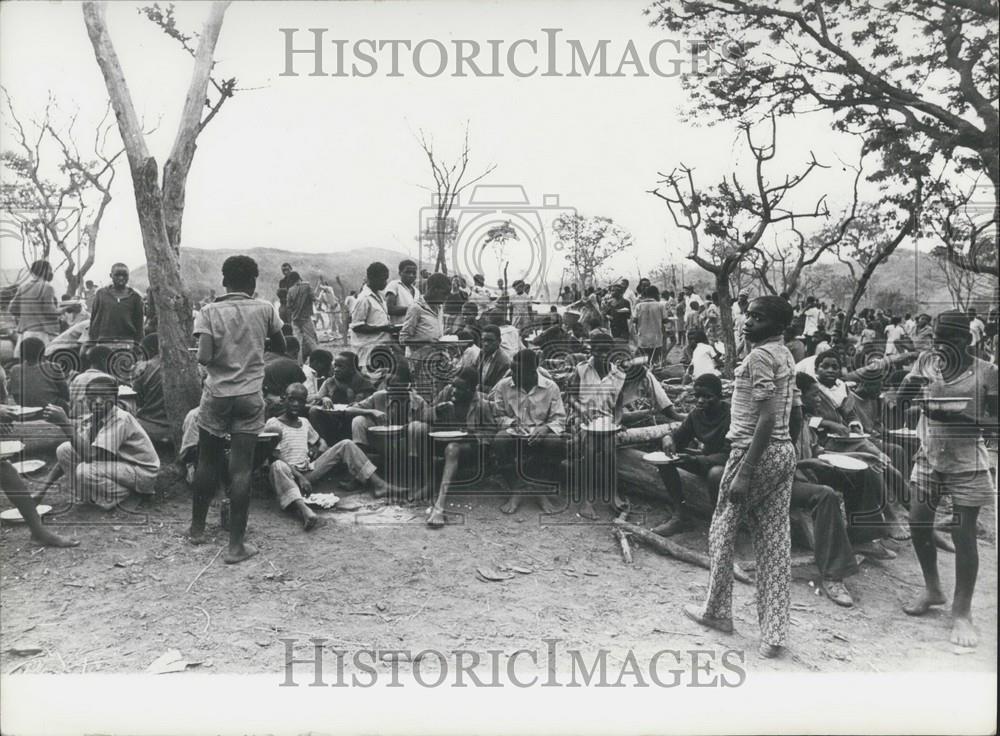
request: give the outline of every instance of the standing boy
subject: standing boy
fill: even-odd
[[[249,506],[249,495],[253,453],[265,420],[265,407],[262,389],[264,374],[264,345],[266,338],[275,352],[284,352],[283,324],[271,304],[251,297],[256,288],[259,267],[251,257],[239,255],[228,257],[222,265],[223,283],[227,293],[202,309],[195,318],[194,333],[198,338],[198,362],[207,369],[198,415],[199,434],[198,465],[195,477],[190,540],[195,544],[204,543],[206,517],[218,480],[225,453],[224,436],[231,435],[229,465],[231,513],[229,546],[223,558],[227,564],[239,563],[258,551],[244,542]]]

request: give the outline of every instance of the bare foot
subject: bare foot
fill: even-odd
[[[223,559],[226,564],[236,564],[246,560],[257,554],[258,550],[253,545],[242,543],[234,547],[231,544],[223,555]]]
[[[501,512],[507,514],[514,514],[518,510],[521,500],[520,495],[516,494],[511,496],[509,500],[500,508]]]
[[[539,507],[544,514],[555,514],[559,513],[563,510],[564,506],[559,498],[548,495],[543,495],[538,498]]]
[[[304,531],[311,531],[319,526],[322,526],[324,520],[316,514],[312,510],[307,508],[302,514],[302,522]]]
[[[903,611],[907,614],[913,616],[920,616],[925,614],[931,607],[946,604],[946,599],[943,593],[938,590],[931,590],[925,589],[918,597],[908,604],[903,606]]]
[[[592,520],[598,520],[599,517],[592,504],[590,501],[583,501],[580,505],[578,512],[581,517]]]
[[[76,540],[69,539],[62,537],[47,530],[43,529],[37,532],[31,534],[32,537],[35,541],[44,546],[66,548],[79,546],[80,542]]]
[[[446,521],[444,509],[434,505],[427,520],[427,526],[434,528],[440,528],[445,525]]]
[[[675,515],[666,522],[657,526],[652,529],[653,533],[661,536],[666,537],[691,530],[694,526],[693,522],[685,517],[679,515]]]
[[[783,651],[783,647],[779,645],[770,644],[763,642],[761,642],[758,648],[759,657],[768,659],[775,658],[781,655]]]
[[[614,509],[620,513],[622,511],[628,509],[630,505],[628,501],[615,492],[613,497],[612,502]]]
[[[693,604],[688,604],[683,607],[684,614],[690,619],[703,626],[721,631],[725,633],[733,633],[733,628],[732,621],[727,619],[721,619],[708,616],[704,614],[701,607]]]
[[[978,636],[970,617],[966,616],[956,616],[953,620],[953,626],[949,641],[959,647],[973,648],[977,646],[978,642]]]
[[[206,535],[204,527],[198,528],[193,526],[189,529],[188,536],[188,540],[191,545],[203,545],[209,541]]]
[[[889,533],[889,537],[894,540],[901,541],[905,541],[911,539],[911,534],[908,526],[900,522],[892,525]]]

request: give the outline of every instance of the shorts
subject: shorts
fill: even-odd
[[[983,507],[991,504],[996,495],[996,489],[991,472],[987,469],[981,469],[951,473],[940,472],[932,469],[925,458],[919,456],[914,465],[910,479],[919,498],[937,498],[943,495],[950,495],[954,506]]]
[[[204,390],[201,398],[197,420],[198,426],[216,437],[223,437],[228,434],[259,434],[265,425],[265,403],[262,393],[245,394],[237,396],[216,397]]]

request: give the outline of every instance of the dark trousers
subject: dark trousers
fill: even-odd
[[[674,510],[677,511],[686,506],[679,469],[683,469],[692,474],[706,480],[709,470],[714,467],[725,467],[727,455],[720,453],[700,456],[685,457],[675,464],[658,466],[660,477]],[[713,511],[718,501],[718,487],[713,483],[706,483]]]
[[[530,445],[522,438],[510,435],[504,429],[496,434],[493,443],[493,449],[497,467],[510,487],[514,489],[520,480],[531,483],[544,482],[551,482],[553,477],[557,477],[566,453],[566,442],[564,437],[546,435]]]
[[[848,533],[846,521],[841,511],[839,494],[829,486],[812,483],[796,479],[792,487],[791,508],[810,512],[814,527],[814,557],[817,568],[823,576],[839,580],[858,571],[857,566]]]
[[[343,414],[334,414],[314,407],[309,410],[308,417],[310,423],[327,445],[332,447],[335,443],[345,439],[351,439],[352,435],[351,428],[351,419]]]

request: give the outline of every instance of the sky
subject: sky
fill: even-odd
[[[329,252],[377,246],[417,255],[415,240],[423,209],[430,205],[431,170],[415,136],[423,130],[444,155],[455,157],[467,124],[471,142],[470,173],[497,164],[484,183],[527,194],[530,208],[557,194],[559,207],[538,210],[536,221],[563,210],[610,217],[633,234],[635,248],[615,259],[614,268],[629,277],[667,262],[680,263],[690,241],[672,225],[664,204],[646,192],[680,161],[694,168],[697,182],[712,183],[733,169],[746,180],[750,173],[742,140],[732,123],[684,122],[681,115],[688,98],[677,76],[636,75],[634,66],[624,68],[626,76],[515,76],[514,71],[547,64],[544,29],[557,29],[558,71],[569,70],[568,40],[576,40],[588,53],[600,39],[608,40],[608,71],[614,70],[631,40],[642,61],[656,42],[687,42],[647,26],[642,1],[524,0],[452,2],[234,2],[227,12],[216,54],[218,77],[238,77],[240,89],[201,135],[187,187],[182,246],[233,249],[263,246],[310,252]],[[22,119],[37,117],[50,93],[65,114],[77,112],[79,131],[91,130],[104,113],[107,97],[77,2],[6,2],[0,5],[0,78]],[[138,112],[151,131],[146,142],[161,167],[172,144],[193,63],[180,46],[136,12],[137,4],[116,1],[108,7],[108,23]],[[847,204],[851,181],[840,160],[854,160],[855,142],[833,133],[822,117],[779,122],[779,152],[772,169],[774,180],[802,168],[812,150],[829,169],[816,172],[795,198],[807,210],[824,193],[834,208]],[[399,76],[392,77],[388,47],[378,54],[379,68],[373,76],[311,76],[312,58],[297,54],[292,61],[298,76],[281,76],[286,67],[284,27],[298,49],[312,47],[311,28],[324,28],[324,72],[336,71],[336,39],[343,39],[348,68],[358,39],[425,41],[421,57],[425,72],[434,73],[439,41],[450,55],[446,73],[423,77],[414,69],[412,52],[400,49]],[[101,283],[116,260],[138,267],[144,260],[127,165],[122,160],[101,234],[94,274]],[[540,44],[536,56],[523,43],[498,77],[455,76],[455,41],[475,41],[481,46],[480,65],[489,71],[491,38],[503,58],[519,38]],[[545,245],[510,244],[511,271],[530,271],[531,254],[548,262],[548,278],[557,280],[562,266],[549,238]],[[186,31],[199,30],[208,6],[188,1],[177,8],[178,25]],[[7,238],[0,243],[0,268],[7,270],[17,258]],[[477,261],[492,279],[497,262],[487,257]],[[14,145],[8,130],[0,130],[0,149]],[[503,219],[510,208],[494,207],[491,217]],[[658,59],[668,59],[672,46],[661,44]],[[362,73],[369,67],[355,58]]]

